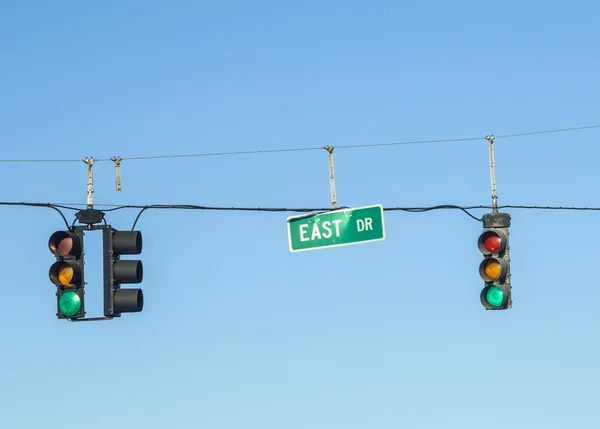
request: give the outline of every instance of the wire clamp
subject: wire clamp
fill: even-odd
[[[109,159],[114,162],[115,166],[115,172],[116,188],[117,192],[122,190],[121,181],[121,164],[120,164],[122,159],[120,156],[116,157],[115,158],[114,156]]]
[[[324,148],[328,153],[328,157],[330,177],[330,185],[331,193],[332,209],[337,209],[336,195],[335,182],[334,163],[333,156],[334,146],[324,146]]]

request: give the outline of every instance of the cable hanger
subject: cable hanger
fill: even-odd
[[[330,178],[330,185],[331,197],[332,207],[331,205],[332,210],[337,210],[337,201],[335,183],[334,161],[333,156],[334,146],[325,146],[324,148],[328,153],[328,158]]]

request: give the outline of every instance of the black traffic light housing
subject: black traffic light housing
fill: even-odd
[[[504,310],[512,308],[512,295],[510,265],[509,230],[511,218],[509,214],[501,213],[490,213],[483,216],[484,229],[478,240],[478,247],[484,258],[479,267],[479,273],[484,282],[484,287],[480,294],[480,301],[486,310]]]
[[[52,234],[48,241],[49,250],[57,258],[48,271],[50,280],[57,288],[56,294],[57,300],[57,318],[62,319],[79,319],[85,316],[84,288],[85,284],[84,273],[84,235],[82,227],[72,227],[68,230],[57,231]]]
[[[121,313],[138,312],[143,311],[143,293],[141,289],[133,288],[121,288],[121,284],[134,284],[141,283],[143,279],[143,266],[141,260],[121,260],[121,255],[136,255],[142,253],[142,235],[140,231],[119,231],[108,225],[103,228],[104,289],[104,317],[120,317]]]

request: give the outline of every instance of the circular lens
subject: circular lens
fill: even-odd
[[[69,256],[73,248],[73,239],[70,237],[68,237],[63,239],[58,243],[57,250],[60,256]]]
[[[63,265],[63,266],[59,268],[58,277],[60,283],[65,286],[71,285],[72,279],[73,281],[74,271],[72,267],[67,265]]]
[[[502,305],[503,299],[504,298],[502,290],[497,286],[493,286],[489,287],[486,293],[485,298],[488,304],[494,307],[499,307]]]
[[[502,273],[502,267],[500,263],[494,260],[490,260],[490,261],[486,263],[484,271],[485,273],[490,279],[495,280],[499,279]]]
[[[63,294],[59,299],[59,309],[62,314],[67,317],[71,317],[79,312],[81,308],[81,299],[79,295],[72,291],[70,291]]]
[[[502,241],[500,237],[496,234],[494,233],[489,233],[484,239],[483,243],[486,250],[491,253],[495,253],[498,252],[501,246]]]

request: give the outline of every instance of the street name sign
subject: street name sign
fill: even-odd
[[[369,206],[347,209],[334,210],[324,213],[293,216],[287,218],[289,247],[291,252],[296,252],[343,246],[385,240],[384,218],[382,205]]]

